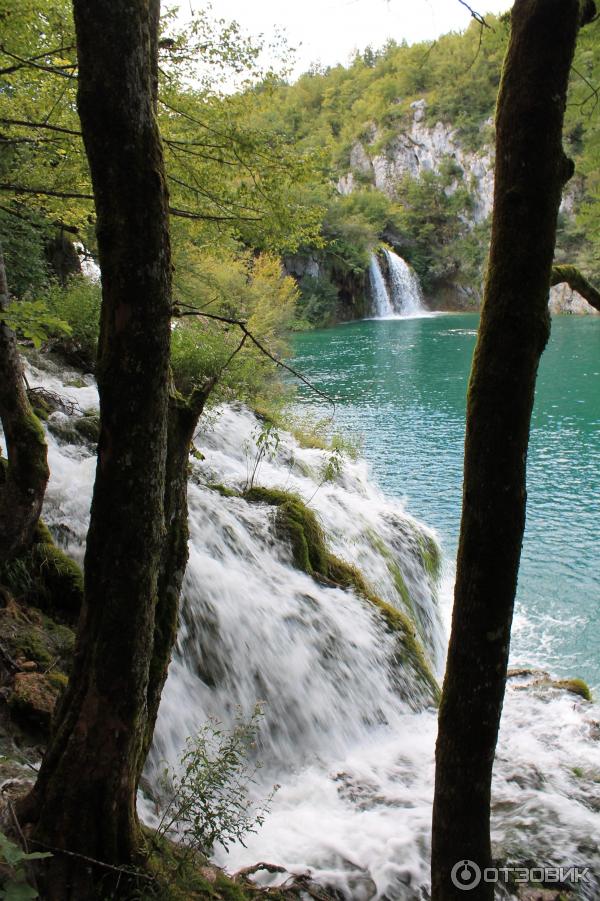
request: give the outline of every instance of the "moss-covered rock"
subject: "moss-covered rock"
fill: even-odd
[[[49,431],[60,441],[72,444],[85,444],[91,447],[97,444],[100,430],[99,416],[96,410],[90,410],[81,415],[67,416],[63,414],[50,416],[47,423]]]
[[[33,561],[38,573],[39,585],[38,605],[43,609],[59,614],[69,622],[76,621],[81,607],[83,596],[83,574],[77,563],[53,543],[44,542],[35,545],[32,554]]]
[[[589,702],[593,701],[592,693],[588,685],[584,680],[579,678],[559,679],[553,679],[547,672],[528,668],[510,669],[507,674],[507,678],[514,683],[515,689],[530,689],[538,692],[559,691],[565,691]]]
[[[33,664],[35,670],[45,672],[68,672],[71,665],[75,639],[75,633],[67,626],[56,622],[36,609],[12,601],[0,609],[0,631],[3,649],[18,669],[24,669],[24,663]]]
[[[398,638],[396,660],[401,665],[409,664],[426,694],[435,704],[439,703],[440,690],[413,622],[407,615],[382,599],[373,591],[357,568],[332,554],[328,549],[323,531],[315,515],[297,495],[273,488],[253,488],[243,495],[249,502],[263,502],[277,508],[276,526],[282,538],[290,543],[295,566],[315,578],[354,592],[378,610],[387,628]],[[402,585],[409,603],[410,597],[402,579]]]
[[[53,678],[47,674],[32,672],[24,672],[15,674],[13,688],[8,699],[8,703],[14,718],[23,725],[39,728],[42,732],[47,733],[49,729],[52,716],[61,688]]]
[[[589,702],[592,702],[592,694],[590,689],[586,682],[582,679],[576,678],[571,679],[555,680],[550,683],[555,688],[563,690],[575,695]]]
[[[276,525],[282,537],[290,542],[295,566],[310,575],[317,573],[328,578],[328,553],[323,532],[313,511],[309,509],[299,496],[278,489],[254,487],[244,494],[246,501],[261,502],[277,507]]]
[[[220,483],[209,483],[207,487],[212,490],[218,493],[224,497],[240,497],[240,492],[233,488],[224,485]]]
[[[30,606],[36,607],[69,623],[74,623],[77,619],[83,598],[83,575],[77,563],[55,544],[47,526],[40,520],[37,525],[33,544],[28,552],[15,559],[5,562],[0,568],[0,585],[4,585],[14,597]]]
[[[141,880],[135,896],[140,901],[252,901],[267,897],[273,901],[294,901],[308,896],[333,901],[338,896],[311,882],[310,878],[300,877],[295,879],[289,875],[283,888],[264,888],[251,881],[243,871],[235,876],[229,876],[206,859],[199,853],[180,844],[176,844],[146,828],[144,832],[147,848],[144,875],[152,877]],[[281,868],[274,868],[267,864],[259,864],[257,869],[274,869],[286,875],[286,871]]]

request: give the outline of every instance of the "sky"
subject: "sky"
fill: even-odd
[[[326,65],[347,63],[355,50],[362,50],[369,45],[378,49],[390,38],[398,42],[404,39],[410,43],[431,39],[452,30],[464,30],[471,21],[470,12],[457,0],[278,0],[214,0],[212,8],[214,16],[237,20],[248,34],[255,35],[263,33],[267,39],[277,28],[285,30],[290,45],[297,48],[296,63],[291,77],[296,77],[316,62]],[[469,0],[469,5],[479,13],[504,11],[512,5],[512,0]],[[198,4],[198,0],[180,0],[182,13]]]

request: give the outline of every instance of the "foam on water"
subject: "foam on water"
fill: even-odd
[[[146,776],[153,783],[165,762],[176,763],[186,738],[211,715],[232,724],[238,704],[247,714],[259,699],[267,703],[259,751],[264,764],[256,794],[263,797],[274,782],[281,784],[263,828],[226,854],[217,848],[216,861],[231,870],[265,859],[294,872],[311,871],[316,879],[339,889],[347,899],[417,900],[427,888],[436,721],[410,668],[395,669],[393,642],[371,607],[353,593],[316,581],[293,567],[290,548],[277,536],[273,508],[218,494],[211,482],[243,489],[256,456],[256,440],[261,424],[246,408],[225,407],[205,420],[196,441],[206,459],[193,461],[189,495],[191,540],[179,637],[165,688]],[[494,777],[493,836],[495,854],[506,861],[588,865],[600,873],[600,709],[561,691],[533,691],[513,682],[507,694]],[[275,456],[260,465],[256,483],[298,492],[318,514],[334,553],[358,566],[374,589],[389,602],[402,606],[390,559],[400,568],[417,625],[435,669],[441,671],[452,578],[449,566],[437,587],[423,567],[419,549],[430,532],[374,487],[364,462],[346,462],[336,481],[323,483],[324,451],[302,449],[291,436],[283,436]],[[51,477],[44,514],[49,525],[64,538],[70,551],[81,560],[95,467],[92,450],[59,442],[48,434]],[[67,387],[65,375],[30,370],[29,379],[69,397],[84,409],[97,403],[94,386]],[[586,882],[582,897],[598,897],[598,883]]]

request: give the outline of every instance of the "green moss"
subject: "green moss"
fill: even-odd
[[[435,702],[439,704],[440,688],[428,662],[422,645],[413,622],[407,615],[382,599],[371,590],[363,576],[356,567],[341,560],[333,555],[329,555],[329,578],[341,587],[352,589],[371,603],[379,611],[389,630],[399,637],[399,661],[404,663],[407,658],[424,684],[430,691]]]
[[[554,681],[552,686],[565,690],[582,698],[587,701],[592,701],[592,696],[590,688],[584,680],[577,678],[569,679]]]
[[[50,684],[61,693],[65,689],[68,683],[68,677],[66,674],[59,672],[50,672],[47,677]]]
[[[398,637],[398,659],[400,663],[409,662],[434,701],[439,702],[440,691],[413,623],[407,615],[380,598],[372,590],[357,567],[338,558],[328,550],[323,531],[315,515],[298,496],[278,489],[266,488],[254,488],[244,494],[245,500],[267,503],[278,508],[276,524],[284,539],[290,541],[295,566],[310,575],[329,581],[344,589],[354,591],[376,608],[381,615],[388,629]],[[412,603],[400,571],[398,571],[410,610]]]
[[[231,488],[219,483],[210,483],[207,487],[225,497],[239,497],[240,493],[238,490]]]
[[[42,519],[39,519],[34,534],[34,544],[53,544],[53,540],[52,535],[49,529],[45,524]]]
[[[12,602],[10,605],[0,611],[0,631],[5,649],[13,660],[33,661],[37,666],[38,672],[52,669],[54,672],[69,671],[73,653],[75,638],[74,632],[66,626],[57,623],[34,608]]]
[[[32,556],[34,565],[37,569],[40,586],[39,595],[39,606],[59,613],[66,617],[69,621],[73,621],[78,615],[83,599],[83,574],[78,565],[56,545],[44,542],[36,544],[33,549]]]
[[[99,414],[95,411],[86,411],[84,416],[76,418],[74,424],[76,432],[87,441],[91,443],[97,443],[99,438],[100,430],[100,425]]]
[[[244,494],[246,500],[254,502],[263,502],[278,508],[276,522],[278,530],[284,539],[287,538],[291,545],[295,566],[310,575],[317,573],[327,577],[328,554],[323,533],[314,512],[310,510],[298,496],[278,489],[266,488],[252,488]]]
[[[437,582],[440,576],[441,568],[441,555],[439,547],[432,537],[422,533],[417,533],[417,539],[422,563],[425,570],[433,582]]]
[[[274,901],[286,901],[298,897],[297,892],[288,892],[269,889],[268,893],[249,880],[241,878],[235,881],[224,873],[208,863],[202,855],[184,846],[172,842],[144,827],[147,850],[144,872],[152,877],[152,881],[140,880],[138,890],[135,894],[136,901],[249,901],[266,895]]]

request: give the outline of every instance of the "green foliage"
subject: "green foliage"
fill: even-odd
[[[48,283],[48,267],[44,251],[45,243],[48,237],[48,232],[43,222],[29,221],[21,217],[15,205],[10,205],[0,211],[0,244],[4,256],[9,292],[16,297],[22,297],[28,294],[34,296]],[[0,162],[0,174],[3,168]]]
[[[338,292],[336,286],[327,275],[318,278],[313,276],[305,275],[299,283],[300,295],[297,305],[297,316],[294,328],[304,329],[324,327],[331,324],[335,319],[336,310],[338,303]]]
[[[238,712],[235,725],[231,730],[226,730],[218,720],[210,719],[193,738],[189,739],[178,771],[166,770],[165,785],[171,797],[164,812],[157,833],[163,837],[175,827],[190,849],[209,855],[217,843],[226,849],[235,842],[243,843],[246,835],[256,832],[263,822],[276,787],[266,800],[256,801],[250,797],[249,788],[255,782],[260,763],[251,762],[263,711],[259,703],[247,720]]]
[[[81,276],[74,276],[64,288],[55,283],[51,284],[44,294],[42,300],[51,314],[59,321],[67,324],[69,331],[58,329],[50,330],[54,345],[70,359],[90,370],[94,369],[97,350],[101,296],[100,284],[92,282]]]
[[[280,441],[280,434],[273,421],[266,419],[260,428],[256,429],[252,436],[256,449],[253,460],[249,458],[250,442],[246,447],[246,452],[248,476],[244,490],[252,490],[260,469],[261,463],[265,460],[273,460],[277,453]]]
[[[471,276],[482,264],[486,249],[485,244],[476,238],[469,227],[468,218],[471,208],[470,197],[463,184],[455,183],[453,174],[437,174],[426,170],[418,180],[405,175],[396,187],[399,203],[398,226],[406,241],[405,255],[417,272],[425,289],[430,288],[437,280],[454,277],[463,273]]]
[[[40,348],[42,344],[52,335],[71,335],[71,329],[69,324],[49,311],[47,304],[44,300],[18,300],[10,303],[7,309],[0,314],[0,321],[16,332],[19,336],[32,341],[36,349]]]
[[[176,286],[179,296],[189,306],[181,306],[182,314],[191,313],[190,307],[211,314],[244,321],[251,332],[273,355],[282,355],[287,347],[285,336],[293,323],[298,292],[293,279],[284,275],[279,261],[268,253],[254,258],[247,254],[228,254],[223,250],[219,256],[198,252],[190,257],[190,264],[184,273],[182,265]],[[277,378],[277,366],[248,339],[240,346],[243,334],[237,326],[202,317],[182,315],[172,332],[172,366],[177,388],[186,394],[209,379],[217,378],[218,382],[212,397],[213,402],[234,397],[254,401],[265,393],[276,394],[283,390]]]
[[[39,897],[39,893],[27,880],[27,863],[51,857],[49,852],[26,852],[0,831],[0,869],[5,872],[0,872],[0,897],[6,901],[30,901]]]

